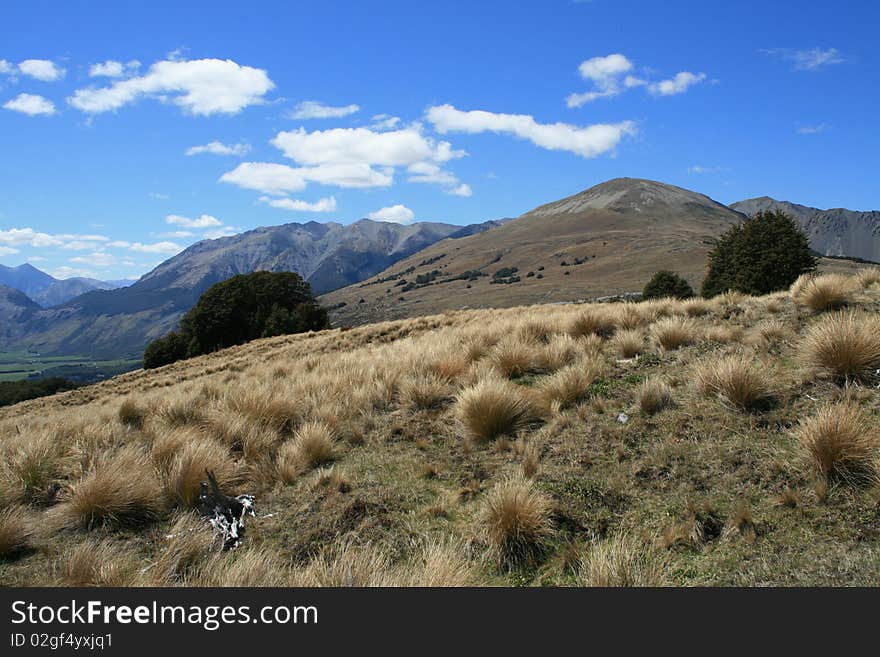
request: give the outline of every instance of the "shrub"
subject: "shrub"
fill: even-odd
[[[82,384],[59,377],[49,377],[41,379],[32,380],[0,381],[0,407],[18,403],[22,401],[55,394],[59,392],[76,389]]]
[[[458,418],[468,436],[479,441],[490,441],[502,435],[513,435],[531,419],[534,413],[532,406],[516,385],[502,379],[488,378],[460,392],[456,400],[455,410]]]
[[[733,226],[719,238],[709,256],[709,268],[702,287],[702,296],[712,297],[728,290],[734,290],[753,295],[761,295],[788,288],[799,276],[816,268],[817,260],[811,249],[806,235],[794,219],[782,212],[774,211],[761,211],[741,224]]]
[[[768,383],[768,375],[766,368],[751,360],[739,355],[734,355],[705,361],[696,369],[696,380],[699,388],[705,395],[716,395],[724,402],[736,408],[747,410],[754,410],[766,405],[772,397],[773,393]]]
[[[669,386],[662,381],[654,379],[652,380],[646,380],[636,389],[636,398],[642,412],[648,415],[652,415],[668,407],[672,404],[672,392]]]
[[[610,538],[594,543],[580,562],[578,572],[578,583],[583,586],[600,587],[658,587],[666,584],[669,559],[667,555],[626,534],[616,534]]]
[[[669,270],[662,270],[655,273],[645,286],[642,295],[644,299],[648,299],[670,297],[681,299],[685,299],[694,296],[693,290],[687,281],[679,275]]]
[[[826,479],[836,479],[852,483],[876,482],[880,442],[876,427],[872,426],[865,412],[855,402],[842,402],[824,407],[813,416],[802,420],[794,434],[807,451],[817,474]]]
[[[530,480],[519,477],[511,477],[495,485],[485,496],[480,515],[481,526],[495,555],[502,566],[509,568],[532,563],[543,550],[552,534],[551,512],[553,505],[549,497],[537,489]]]
[[[174,331],[164,336],[156,339],[149,343],[144,351],[143,360],[143,365],[144,369],[152,369],[172,363],[187,357],[187,340],[180,332]]]
[[[848,277],[838,274],[831,274],[822,276],[809,278],[796,288],[797,292],[792,294],[795,302],[815,312],[840,309],[849,303],[854,287],[854,281]]]
[[[800,346],[801,357],[806,364],[839,381],[853,379],[868,378],[874,375],[880,367],[880,321],[873,315],[851,312],[840,312],[823,317],[806,331]]]

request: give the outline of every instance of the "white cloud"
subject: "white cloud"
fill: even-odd
[[[159,236],[163,237],[175,239],[179,239],[192,237],[196,234],[191,231],[185,230],[180,230],[178,231],[172,231],[160,234],[162,235]]]
[[[143,97],[154,97],[177,105],[192,115],[236,114],[247,106],[264,102],[264,96],[276,86],[269,78],[265,70],[241,65],[231,60],[202,59],[198,60],[166,60],[154,63],[144,75],[118,81],[107,87],[78,89],[68,101],[71,105],[84,112],[93,114],[116,110]]]
[[[76,268],[68,266],[60,266],[49,272],[53,277],[60,279],[66,279],[76,277],[95,278],[99,275],[94,271],[90,269],[80,268]]]
[[[166,216],[165,221],[168,224],[177,225],[184,228],[195,229],[200,229],[217,227],[223,225],[221,221],[212,216],[204,214],[197,218],[193,219],[173,214]]]
[[[584,79],[590,79],[602,85],[606,85],[616,81],[617,77],[632,70],[633,64],[628,58],[621,54],[616,53],[604,57],[600,56],[583,61],[579,66],[579,72]]]
[[[471,187],[467,184],[463,183],[452,189],[448,190],[448,194],[464,197],[470,197],[473,193]]]
[[[89,70],[89,77],[102,77],[117,78],[132,74],[140,67],[140,62],[135,60],[125,63],[113,60],[106,60],[105,62],[93,64]]]
[[[794,50],[786,48],[763,49],[759,51],[791,62],[795,70],[808,71],[816,71],[828,66],[842,64],[845,60],[836,48],[820,49],[819,47],[805,50]]]
[[[426,161],[412,164],[407,169],[409,176],[407,180],[414,183],[419,183],[436,184],[445,187],[447,193],[460,196],[472,196],[472,189],[467,184],[461,184],[459,179],[454,174],[447,170],[443,169],[435,163]]]
[[[333,196],[322,198],[315,202],[309,202],[288,198],[273,199],[266,196],[261,196],[258,200],[273,207],[286,210],[301,212],[334,212],[337,208],[337,204],[336,200]]]
[[[0,246],[0,256],[12,255],[20,252],[20,250],[15,248],[4,246]]]
[[[243,156],[247,154],[251,149],[250,145],[246,143],[229,144],[228,145],[215,140],[204,145],[194,146],[186,150],[185,155],[190,156],[207,153],[209,154]]]
[[[271,142],[287,156],[301,164],[354,163],[387,166],[405,166],[424,160],[434,160],[440,162],[464,156],[465,151],[455,151],[448,142],[435,143],[433,139],[424,136],[419,128],[414,126],[399,130],[378,132],[365,128],[339,128],[322,131],[306,132],[302,127],[297,130],[279,132]]]
[[[6,109],[26,114],[30,116],[45,115],[52,115],[56,113],[56,109],[53,102],[42,96],[25,93],[21,93],[15,98],[7,102],[2,106]]]
[[[414,212],[406,206],[401,204],[382,208],[368,214],[368,218],[375,221],[379,221],[403,224],[411,222],[415,216]]]
[[[352,104],[337,107],[325,105],[318,101],[305,101],[298,104],[295,109],[288,114],[289,118],[302,120],[313,119],[338,118],[344,117],[359,112],[360,108],[357,104]]]
[[[829,127],[824,124],[818,124],[816,125],[812,125],[802,126],[797,129],[797,133],[807,135],[817,134],[825,131]]]
[[[329,164],[310,167],[292,167],[280,164],[260,162],[245,162],[220,177],[220,181],[236,185],[243,188],[255,190],[267,194],[281,195],[304,190],[308,182],[350,188],[388,187],[393,183],[393,170],[377,171],[366,164],[354,163]]]
[[[15,65],[8,61],[4,59],[0,59],[0,74],[11,75],[15,73],[16,69]]]
[[[22,74],[36,79],[42,81],[50,82],[58,80],[65,76],[66,71],[50,60],[32,59],[22,61],[18,65],[18,69]]]
[[[615,124],[597,124],[581,127],[564,123],[540,124],[531,115],[504,114],[478,110],[474,111],[462,111],[449,104],[428,108],[427,118],[440,133],[455,132],[474,133],[491,132],[510,135],[530,141],[543,149],[568,151],[588,159],[613,150],[625,136],[634,135],[636,131],[635,122],[626,121]]]
[[[155,192],[152,192],[148,193],[148,197],[149,197],[156,200],[166,200],[170,199],[170,196],[166,194]]]
[[[378,114],[371,117],[373,122],[371,126],[372,129],[381,131],[394,129],[400,124],[401,120],[399,117],[386,114]]]
[[[203,239],[215,239],[232,235],[240,232],[240,229],[230,226],[223,226],[223,227],[208,231],[203,234]]]
[[[62,234],[52,234],[36,231],[28,226],[27,228],[14,228],[7,230],[0,230],[0,245],[11,246],[20,246],[24,245],[38,248],[55,247],[72,250],[94,250],[98,245],[110,241],[107,237],[100,235]]]
[[[724,167],[714,166],[709,166],[695,165],[688,168],[687,171],[694,174],[706,174],[717,173],[728,170]]]
[[[117,263],[116,257],[111,254],[104,252],[94,252],[86,256],[79,256],[69,259],[72,263],[89,265],[101,267],[111,266]]]
[[[701,82],[705,81],[707,76],[703,73],[696,74],[686,71],[677,73],[673,78],[648,84],[648,88],[651,93],[656,95],[665,96],[679,94],[685,92],[690,87]]]
[[[133,251],[144,253],[176,254],[184,248],[175,243],[168,241],[163,241],[150,244],[145,244],[137,242],[129,244],[127,248]]]

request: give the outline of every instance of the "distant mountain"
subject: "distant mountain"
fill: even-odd
[[[685,276],[696,288],[704,275],[707,254],[715,237],[745,216],[697,192],[649,180],[622,178],[611,180],[574,195],[540,206],[494,229],[456,240],[439,242],[360,283],[323,295],[322,300],[338,325],[355,324],[420,315],[465,307],[508,307],[514,305],[576,300],[641,290],[652,274],[660,269],[671,269]]]
[[[199,242],[163,263],[128,287],[103,291],[90,291],[54,307],[36,312],[16,326],[5,339],[0,338],[0,350],[31,350],[46,354],[75,354],[110,357],[139,356],[147,342],[172,330],[180,318],[211,285],[237,275],[260,270],[297,272],[310,282],[316,293],[324,292],[362,280],[438,241],[462,231],[476,232],[497,226],[497,221],[470,227],[425,222],[403,225],[365,219],[349,225],[311,222],[260,228],[233,236]],[[0,323],[5,319],[0,311]]]
[[[32,298],[36,294],[44,290],[58,280],[27,263],[14,267],[8,267],[0,264],[0,285],[4,285],[18,290]]]
[[[15,332],[15,327],[31,318],[34,314],[40,310],[40,306],[31,300],[27,295],[15,288],[0,284],[0,317],[4,321],[0,321],[0,341],[11,338]]]
[[[841,257],[859,258],[880,263],[880,211],[859,212],[840,208],[824,210],[779,200],[764,196],[734,203],[730,207],[747,215],[752,215],[759,211],[770,210],[781,210],[794,217],[803,227],[809,238],[812,248],[823,255]]]
[[[64,303],[82,294],[95,290],[107,290],[114,289],[119,286],[113,283],[90,278],[75,277],[66,279],[57,280],[42,290],[29,296],[42,307],[49,307]]]

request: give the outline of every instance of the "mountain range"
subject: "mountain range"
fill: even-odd
[[[117,283],[78,278],[59,281],[29,265],[0,268],[0,351],[22,351],[107,358],[139,357],[146,343],[174,328],[180,318],[210,286],[229,277],[258,270],[295,271],[309,281],[337,325],[352,325],[461,308],[572,301],[638,291],[657,269],[675,269],[697,289],[704,274],[706,258],[716,236],[758,210],[778,208],[790,213],[804,226],[816,251],[824,255],[880,260],[880,214],[815,209],[762,197],[725,206],[699,193],[646,179],[618,178],[536,208],[515,219],[504,219],[466,226],[427,222],[403,225],[363,219],[352,224],[306,222],[259,228],[237,235],[196,243],[126,287],[111,289]],[[846,268],[850,263],[824,261],[824,268]]]

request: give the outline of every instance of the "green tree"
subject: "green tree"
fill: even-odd
[[[668,270],[662,270],[655,273],[645,286],[642,295],[644,299],[667,297],[673,297],[681,299],[689,298],[694,296],[694,291],[686,280],[678,274]]]
[[[153,367],[180,359],[208,353],[263,337],[328,328],[329,324],[326,311],[318,305],[307,282],[293,272],[261,272],[244,275],[238,275],[213,286],[205,292],[181,320],[179,332],[153,342],[147,348],[144,358],[144,368]]]
[[[708,271],[700,291],[704,297],[711,297],[728,290],[733,290],[752,295],[760,295],[787,288],[802,274],[815,270],[818,261],[810,247],[807,236],[793,218],[780,211],[762,211],[740,224],[732,227],[718,239],[714,248],[710,253]]]

